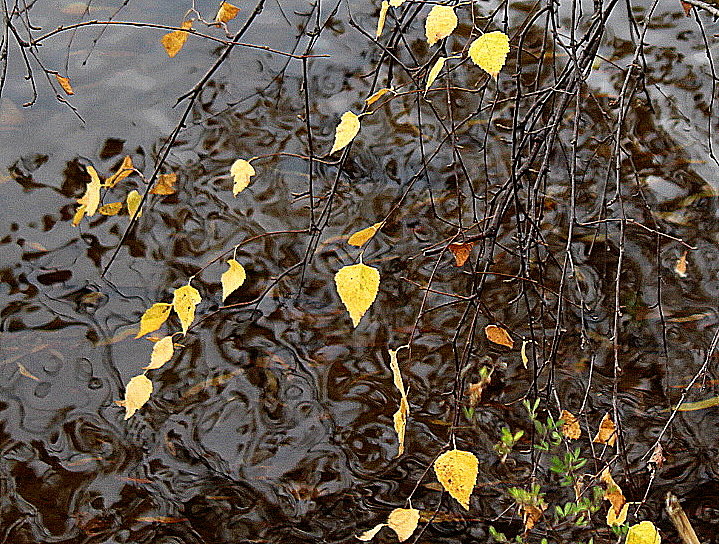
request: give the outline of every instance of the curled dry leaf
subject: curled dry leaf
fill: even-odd
[[[177,174],[174,173],[160,174],[154,186],[150,191],[151,194],[160,195],[171,195],[176,193],[175,185],[177,181]]]
[[[373,528],[366,531],[355,537],[362,541],[368,541],[372,540],[381,529],[387,525],[384,523],[380,523]]]
[[[563,436],[575,440],[581,437],[581,429],[578,418],[570,412],[566,410],[562,410],[559,419],[563,421],[561,429]]]
[[[350,236],[347,243],[353,246],[360,247],[373,237],[382,225],[382,223],[378,222],[366,228],[356,232]]]
[[[661,544],[661,538],[654,524],[650,521],[643,521],[630,527],[627,534],[625,544]]]
[[[410,538],[417,526],[420,518],[420,514],[419,510],[411,508],[407,509],[401,508],[396,508],[388,515],[387,526],[394,530],[397,535],[399,542],[403,542]]]
[[[378,270],[361,263],[354,265],[346,266],[340,269],[335,275],[336,288],[341,300],[347,309],[355,327],[374,301],[378,292],[380,277]]]
[[[544,504],[537,505],[529,504],[523,504],[521,507],[522,511],[524,527],[525,531],[530,531],[534,527],[541,517],[543,512],[546,507]]]
[[[185,31],[192,28],[192,21],[188,20],[181,23],[181,28],[185,30],[177,30],[164,35],[160,41],[168,56],[172,58],[182,49],[187,39],[189,33]]]
[[[58,83],[67,95],[74,95],[74,91],[71,85],[69,77],[60,76],[59,74],[55,74],[55,77]]]
[[[471,45],[469,49],[469,54],[474,63],[491,75],[495,79],[504,65],[509,51],[509,39],[507,35],[499,31],[484,34],[475,40]]]
[[[501,327],[494,325],[487,325],[485,328],[485,333],[488,339],[489,340],[494,343],[505,346],[509,348],[513,348],[513,341],[511,337],[507,331]]]
[[[455,258],[455,262],[457,267],[463,266],[469,257],[474,246],[474,242],[468,242],[466,243],[455,243],[449,244],[448,248]]]
[[[614,508],[610,506],[608,509],[606,517],[606,523],[610,526],[623,525],[626,521],[628,513],[629,503],[625,503],[622,507],[618,514],[614,512]]]
[[[77,201],[81,206],[85,206],[84,213],[89,216],[93,216],[96,212],[98,208],[100,200],[100,195],[101,181],[94,167],[87,165],[86,170],[91,178],[86,187],[86,190],[83,196]]]
[[[230,172],[233,177],[233,196],[235,196],[242,191],[249,185],[251,177],[255,175],[255,170],[252,166],[249,161],[242,159],[238,159],[231,165]]]
[[[168,303],[155,303],[148,309],[144,313],[141,319],[140,325],[140,329],[135,338],[139,338],[160,328],[167,319],[171,311],[172,305]]]
[[[117,185],[121,181],[131,175],[134,171],[134,166],[131,157],[129,156],[125,156],[121,165],[117,172],[108,178],[105,182],[105,186],[111,188]]]
[[[186,285],[174,290],[173,295],[173,307],[179,318],[180,318],[183,334],[186,334],[195,316],[195,311],[196,307],[202,300],[198,291],[190,285]]]
[[[593,442],[602,444],[606,444],[614,447],[616,439],[616,425],[611,419],[608,413],[606,413],[601,421],[597,434],[593,439]]]
[[[157,341],[153,347],[150,364],[142,369],[147,370],[153,370],[161,367],[172,358],[174,351],[174,347],[172,339],[172,335],[168,335]]]
[[[469,510],[469,501],[476,482],[478,471],[478,460],[475,455],[470,452],[455,449],[446,452],[438,457],[433,466],[436,475],[443,488],[467,510]]]
[[[343,114],[337,127],[333,146],[330,152],[332,154],[344,148],[353,140],[360,130],[360,124],[359,117],[351,111],[348,111]]]
[[[133,190],[126,196],[126,204],[128,209],[128,213],[131,219],[134,217],[139,218],[142,216],[142,210],[140,210],[140,204],[142,200],[142,196],[137,190]]]
[[[239,8],[228,2],[222,2],[218,10],[217,14],[215,18],[215,22],[220,23],[226,23],[235,18],[238,14],[240,10]]]
[[[604,498],[611,503],[611,508],[618,517],[622,509],[626,503],[626,500],[620,487],[616,484],[607,467],[605,468],[600,475],[600,481],[606,485],[606,489]]]
[[[388,0],[382,0],[376,31],[376,38],[379,38],[381,36],[386,20],[387,13],[389,8],[389,4]]]
[[[113,203],[109,203],[102,206],[98,208],[98,212],[102,215],[113,216],[118,214],[122,208],[123,204],[122,202],[115,202]]]
[[[221,276],[221,282],[223,290],[222,301],[224,302],[227,297],[238,288],[243,285],[246,278],[246,273],[244,267],[234,259],[227,260],[229,267]]]
[[[682,278],[687,278],[687,252],[685,251],[678,259],[675,265],[674,270],[677,275]]]
[[[429,71],[425,88],[425,92],[429,90],[444,66],[446,59],[445,57],[439,57],[435,63]]]
[[[124,400],[116,401],[116,404],[125,408],[126,412],[124,419],[127,420],[148,401],[153,390],[152,382],[143,374],[131,378],[126,387]]]
[[[523,339],[521,349],[520,351],[522,363],[524,368],[527,369],[529,360],[526,351],[526,346],[528,342],[528,341]]]
[[[450,35],[457,26],[458,20],[456,15],[452,6],[436,5],[431,9],[426,20],[425,26],[426,36],[429,46],[433,45],[442,39]]]
[[[397,354],[399,350],[388,350],[390,357],[390,366],[393,376],[393,381],[401,396],[399,408],[393,416],[394,427],[398,437],[398,450],[397,457],[401,456],[404,452],[405,444],[405,436],[407,419],[409,414],[409,406],[406,391],[403,382],[398,362]]]
[[[393,89],[387,88],[382,88],[377,91],[370,96],[365,101],[368,106],[372,105],[385,95],[388,93],[394,93]]]

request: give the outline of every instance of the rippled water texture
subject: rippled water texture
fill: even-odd
[[[716,358],[707,352],[718,320],[716,127],[709,53],[716,53],[717,24],[706,14],[685,16],[678,1],[605,3],[606,24],[577,90],[561,92],[574,41],[591,32],[593,3],[562,2],[548,16],[543,4],[482,2],[457,6],[460,26],[444,47],[446,56],[467,46],[473,15],[477,30],[506,29],[513,38],[508,64],[496,83],[466,60],[447,61],[452,72],[423,97],[426,69],[439,47],[427,48],[423,24],[429,7],[411,1],[401,8],[404,35],[393,50],[405,70],[372,41],[380,2],[310,2],[268,0],[241,41],[302,55],[309,41],[302,33],[320,23],[303,78],[303,61],[259,49],[237,47],[207,82],[161,171],[178,173],[177,194],[151,197],[105,277],[101,276],[129,221],[128,215],[91,217],[74,228],[70,222],[92,164],[103,177],[115,172],[126,154],[148,178],[186,103],[175,104],[204,74],[222,51],[221,44],[193,36],[173,60],[158,45],[163,30],[130,26],[88,26],[49,37],[37,51],[44,68],[70,76],[76,95],[58,102],[35,58],[31,60],[39,95],[34,104],[20,53],[12,40],[0,116],[2,214],[0,218],[0,543],[350,542],[408,499],[424,513],[420,543],[486,542],[490,523],[512,536],[522,532],[522,518],[505,492],[510,485],[526,486],[534,473],[552,505],[565,502],[544,457],[531,454],[531,424],[519,401],[537,396],[555,417],[563,407],[580,416],[587,474],[597,474],[607,462],[630,500],[648,499],[632,520],[653,519],[670,543],[679,541],[661,506],[667,489],[679,495],[702,540],[715,542],[719,511],[719,421],[717,407],[679,413],[662,435],[671,408],[709,355],[709,364],[685,399],[692,402],[718,395]],[[141,314],[154,302],[165,302],[190,278],[203,297],[195,324],[168,365],[148,373],[155,387],[150,402],[126,422],[120,406],[126,382],[148,363],[153,343],[134,339]],[[108,19],[178,25],[191,2],[105,0],[82,14],[81,3],[41,0],[29,7],[35,37],[75,22]],[[342,266],[358,262],[360,251],[346,244],[348,234],[387,219],[361,258],[382,274],[378,299],[355,330],[336,293],[332,276]],[[442,492],[428,466],[451,440],[480,459],[480,474],[468,514]],[[390,78],[398,93],[373,106],[340,169],[339,154],[326,158],[341,113],[362,111],[364,100]],[[586,530],[556,523],[551,506],[529,540],[613,542],[602,511]],[[399,403],[386,350],[411,342],[399,357],[410,405],[406,453],[398,458],[392,417]],[[476,379],[482,364],[494,371],[471,420],[452,393]],[[221,307],[220,275],[236,244],[236,258],[247,270],[247,283]],[[233,199],[229,169],[234,159],[282,153],[252,161],[257,173],[248,188]],[[621,439],[615,454],[589,441],[605,412],[619,419]],[[504,464],[493,449],[504,425],[527,432]],[[455,238],[477,240],[468,264],[458,268],[445,246]],[[513,350],[489,343],[483,334],[486,324],[500,324],[513,335]],[[645,457],[660,436],[666,460],[652,480]],[[105,197],[110,203],[146,186],[133,175]],[[316,158],[311,179],[315,208],[310,214],[308,160],[308,154],[307,110]],[[251,15],[256,4],[242,1],[239,17],[227,25],[234,34]],[[388,45],[398,25],[391,16],[379,44]],[[205,19],[214,17],[216,2],[196,2]],[[557,125],[550,150],[531,156]],[[516,77],[518,33],[522,32],[522,73]],[[686,254],[686,276],[675,271],[677,260]],[[195,27],[219,38],[225,33],[197,23]],[[526,367],[519,352],[524,338],[529,358]],[[530,119],[521,142],[517,122]],[[180,330],[174,316],[162,331]],[[641,31],[645,48],[635,57]],[[385,529],[377,540],[395,541]]]

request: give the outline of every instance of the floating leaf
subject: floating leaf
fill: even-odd
[[[403,542],[410,538],[417,527],[420,518],[420,514],[419,510],[411,508],[410,509],[396,508],[388,515],[387,525],[394,530],[397,535],[399,542]]]
[[[527,340],[523,340],[520,352],[521,354],[521,358],[524,368],[527,369],[529,360],[527,356],[526,350],[526,346],[528,342]]]
[[[246,278],[246,272],[242,265],[234,259],[226,261],[230,268],[221,275],[221,282],[223,290],[222,299],[223,303],[228,296],[243,284]]]
[[[115,185],[129,176],[134,172],[134,168],[131,157],[129,156],[125,156],[121,165],[117,172],[108,178],[105,183],[105,186],[111,188],[115,186]]]
[[[610,507],[607,512],[606,521],[609,526],[623,525],[626,521],[628,513],[629,503],[625,503],[621,509],[618,514],[615,513],[614,508]]]
[[[58,83],[67,95],[74,95],[74,91],[71,85],[69,77],[60,76],[59,74],[55,74],[55,77]]]
[[[614,446],[616,439],[616,428],[615,424],[611,419],[608,413],[606,413],[600,423],[600,425],[597,433],[593,440],[594,443],[606,444],[610,446]]]
[[[426,20],[425,27],[426,35],[429,46],[432,46],[440,40],[450,35],[457,26],[458,20],[456,15],[452,6],[436,5],[431,9]]]
[[[341,121],[337,127],[333,146],[330,155],[344,148],[353,140],[360,130],[360,124],[359,117],[351,111],[347,111],[341,117]]]
[[[685,16],[689,17],[690,16],[693,5],[683,0],[680,0],[680,2],[685,14]]]
[[[507,35],[499,31],[493,31],[485,34],[476,39],[471,45],[469,49],[469,54],[474,63],[491,75],[495,79],[504,65],[509,51],[509,39]]]
[[[485,333],[487,337],[491,342],[508,347],[509,349],[513,348],[513,341],[511,337],[507,331],[501,327],[494,325],[487,325],[485,328]]]
[[[387,88],[382,88],[377,91],[365,100],[367,107],[375,103],[387,93],[394,93],[393,89]]]
[[[195,317],[195,308],[202,300],[198,291],[190,285],[186,285],[174,290],[173,295],[173,300],[172,304],[175,311],[179,317],[181,322],[183,334],[186,334],[188,329]]]
[[[81,221],[85,214],[85,212],[87,208],[87,206],[83,204],[84,205],[79,205],[73,217],[72,224],[73,226],[77,226]]]
[[[386,19],[387,14],[389,7],[389,2],[386,0],[382,0],[376,31],[376,38],[379,38],[382,34]]]
[[[118,214],[122,208],[123,204],[122,202],[115,202],[113,203],[109,203],[102,206],[98,208],[98,212],[102,215],[113,216]]]
[[[562,410],[559,419],[563,421],[561,429],[563,435],[567,438],[577,440],[581,435],[581,429],[578,418],[566,410]]]
[[[234,179],[233,192],[233,196],[235,196],[247,187],[250,182],[250,177],[255,175],[255,171],[251,164],[246,160],[242,159],[238,159],[231,165],[230,172]]]
[[[469,242],[465,243],[455,243],[449,244],[448,249],[451,251],[455,258],[455,262],[457,267],[463,266],[469,257],[474,246],[474,242]]]
[[[407,419],[409,414],[409,406],[406,392],[401,375],[397,357],[398,350],[388,350],[390,357],[390,367],[392,371],[394,384],[399,391],[401,396],[400,405],[398,409],[393,416],[394,427],[398,437],[398,451],[397,458],[403,454],[405,445],[405,435]]]
[[[611,503],[611,508],[614,512],[616,516],[619,516],[623,507],[626,503],[626,499],[621,489],[613,479],[607,467],[605,468],[600,475],[600,481],[606,485],[606,489],[604,498]]]
[[[384,523],[380,523],[373,528],[366,531],[356,537],[358,539],[362,541],[368,541],[372,540],[381,529],[387,525]]]
[[[238,14],[240,10],[239,8],[228,2],[222,2],[220,6],[217,14],[215,18],[215,22],[222,23],[226,23],[235,18]]]
[[[444,57],[439,57],[430,70],[428,74],[425,90],[427,92],[434,82],[441,71],[447,59]]]
[[[120,401],[116,401],[117,405],[125,407],[126,411],[124,419],[127,420],[148,401],[153,390],[152,382],[143,374],[132,377],[126,386],[125,395],[125,399]]]
[[[347,243],[353,246],[360,247],[373,237],[382,225],[382,222],[378,222],[366,228],[356,232],[350,236]]]
[[[171,359],[174,353],[173,339],[172,335],[168,335],[157,341],[153,347],[150,364],[143,368],[146,370],[158,369]]]
[[[87,165],[86,169],[91,178],[86,187],[86,190],[83,196],[79,199],[77,201],[80,206],[85,206],[84,213],[89,216],[93,216],[96,212],[100,201],[100,194],[101,182],[97,173],[94,167]]]
[[[133,190],[126,196],[126,203],[128,211],[130,218],[134,217],[139,218],[142,216],[142,210],[139,210],[140,204],[142,200],[142,196],[137,190]]]
[[[183,30],[177,30],[164,35],[160,41],[166,52],[170,58],[174,57],[183,47],[187,39],[189,33]],[[183,22],[180,27],[183,29],[188,30],[192,28],[192,21],[188,20]]]
[[[175,185],[177,180],[177,175],[174,173],[170,173],[166,174],[160,174],[154,186],[150,191],[151,194],[162,195],[171,195],[176,193]]]
[[[378,270],[361,263],[342,267],[335,275],[335,281],[338,293],[350,316],[355,327],[374,301],[378,292],[380,277]]]
[[[404,2],[406,0],[389,0],[389,5],[392,7],[397,7],[401,6]]]
[[[543,502],[538,505],[532,504],[522,504],[521,506],[524,526],[525,532],[530,530],[534,527],[541,517],[546,506]]]
[[[446,452],[439,456],[434,463],[434,470],[437,477],[443,488],[467,510],[469,510],[469,501],[476,482],[478,471],[478,460],[476,456],[470,452],[455,449]]]
[[[35,381],[40,381],[40,379],[34,375],[23,365],[18,361],[16,361],[17,366],[20,374]]]
[[[140,329],[135,338],[139,338],[147,333],[152,332],[160,328],[167,319],[171,311],[172,305],[168,303],[155,303],[148,309],[144,313],[141,319],[140,325]]]
[[[661,538],[654,524],[650,521],[643,521],[638,524],[630,526],[627,534],[625,544],[661,544]]]
[[[677,261],[675,265],[674,270],[677,275],[682,278],[687,278],[687,252],[685,251],[680,257]]]

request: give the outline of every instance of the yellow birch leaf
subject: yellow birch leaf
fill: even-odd
[[[593,442],[602,444],[606,444],[614,447],[616,439],[616,425],[611,419],[608,413],[606,413],[601,421],[597,434],[593,439]]]
[[[215,18],[215,22],[222,23],[226,23],[235,18],[238,14],[240,10],[239,8],[228,2],[222,2],[220,6],[217,14]]]
[[[77,202],[81,205],[85,205],[85,215],[92,216],[96,213],[100,200],[100,194],[101,182],[97,173],[94,167],[87,165],[86,169],[91,179],[88,183],[84,194]]]
[[[527,356],[526,350],[526,346],[528,342],[527,340],[523,340],[521,348],[521,358],[524,368],[527,369],[529,360]]]
[[[190,285],[186,285],[174,290],[173,295],[173,300],[172,304],[175,311],[180,319],[182,327],[183,334],[186,334],[189,327],[194,319],[196,305],[200,303],[202,299],[198,291]]]
[[[625,544],[661,544],[661,538],[654,524],[650,521],[643,521],[630,527],[627,534]]]
[[[246,278],[246,272],[242,265],[234,259],[227,260],[229,267],[221,276],[221,282],[223,290],[222,301],[224,302],[227,297],[238,288],[243,285]]]
[[[155,303],[148,309],[144,313],[141,319],[140,325],[140,329],[135,338],[139,338],[160,328],[168,318],[172,305],[168,303]]]
[[[494,325],[487,325],[485,328],[485,333],[488,339],[492,342],[509,348],[513,348],[513,341],[511,337],[507,331],[501,327]]]
[[[98,209],[98,212],[103,215],[109,216],[113,216],[118,214],[122,208],[123,204],[122,202],[116,202],[112,203],[109,203],[102,206]]]
[[[425,90],[427,92],[434,82],[441,71],[445,63],[446,59],[445,57],[440,57],[435,63],[430,70],[428,74]]]
[[[238,159],[231,165],[230,172],[234,179],[233,192],[233,196],[235,196],[249,185],[250,181],[250,177],[255,175],[255,171],[251,164],[246,160],[242,159]]]
[[[629,503],[625,503],[618,514],[616,514],[613,507],[610,507],[607,512],[606,521],[609,526],[623,525],[626,521],[628,513]]]
[[[578,439],[581,435],[581,429],[578,418],[566,410],[562,410],[559,419],[563,421],[561,429],[563,435],[570,439]]]
[[[355,327],[374,301],[378,292],[380,277],[378,270],[361,263],[342,267],[335,275],[336,287],[341,300],[347,309]]]
[[[164,35],[160,41],[166,52],[169,57],[172,58],[182,49],[187,39],[189,33],[182,30],[177,30]],[[182,29],[188,30],[192,28],[192,21],[184,21],[181,25]]]
[[[394,530],[397,535],[399,542],[403,542],[410,538],[417,527],[420,518],[420,514],[419,510],[411,508],[410,509],[396,508],[388,515],[387,525]]]
[[[389,0],[389,5],[392,7],[397,7],[401,6],[404,2],[406,0]]]
[[[382,34],[386,19],[387,14],[389,7],[389,2],[386,0],[382,0],[376,31],[376,38],[379,38]]]
[[[333,146],[330,155],[344,148],[353,140],[360,130],[360,124],[359,117],[351,111],[347,111],[341,117],[341,121],[337,127]]]
[[[469,50],[469,54],[474,63],[491,75],[495,79],[504,65],[509,51],[509,39],[507,35],[500,31],[493,31],[485,34],[476,39],[470,46]]]
[[[129,156],[125,156],[121,165],[117,172],[108,178],[105,183],[105,186],[111,188],[115,186],[115,185],[129,176],[134,172],[134,168],[131,157]]]
[[[172,335],[168,335],[157,341],[153,347],[150,364],[142,369],[147,370],[158,369],[171,359],[174,353],[174,348],[172,339]]]
[[[171,195],[176,193],[175,185],[177,180],[177,175],[174,173],[170,173],[166,174],[160,174],[154,186],[150,191],[151,194],[162,195]]]
[[[398,437],[398,450],[397,457],[401,456],[404,452],[405,444],[405,436],[407,419],[409,414],[409,406],[405,389],[399,367],[397,356],[398,350],[388,350],[390,357],[390,366],[393,376],[393,381],[401,396],[399,408],[393,416],[394,429]]]
[[[432,46],[440,40],[450,35],[457,26],[458,20],[453,7],[441,5],[435,5],[431,10],[426,20],[425,27],[426,35],[429,46]]]
[[[74,95],[74,91],[71,85],[69,77],[60,76],[59,74],[55,74],[55,77],[58,83],[67,95]]]
[[[87,207],[87,206],[83,204],[78,206],[72,220],[72,225],[76,227],[81,221],[85,214]]]
[[[603,498],[610,502],[611,508],[618,517],[623,507],[626,503],[626,500],[620,487],[616,483],[607,468],[605,468],[600,475],[600,481],[604,483],[607,487]]]
[[[143,374],[132,377],[126,386],[125,395],[125,400],[117,401],[115,403],[126,408],[126,412],[124,419],[127,420],[148,401],[153,390],[152,382]]]
[[[368,541],[372,540],[381,529],[386,526],[385,522],[377,525],[373,528],[366,531],[361,534],[356,536],[356,538],[362,541]]]
[[[139,218],[142,216],[142,210],[138,210],[139,207],[142,200],[142,196],[137,190],[133,190],[126,196],[126,203],[128,210],[129,215],[132,219],[137,213],[136,217]]]
[[[382,88],[377,91],[365,100],[367,106],[370,106],[376,102],[386,94],[394,91],[390,88]]]
[[[467,510],[469,510],[469,500],[475,485],[478,472],[478,460],[476,456],[470,452],[455,449],[446,452],[439,456],[434,463],[434,470],[437,477],[443,488]]]
[[[350,236],[347,243],[353,246],[360,247],[373,237],[382,225],[382,222],[378,222],[366,228],[356,232]]]

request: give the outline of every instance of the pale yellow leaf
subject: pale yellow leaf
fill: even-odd
[[[507,55],[509,52],[509,39],[507,35],[500,31],[493,31],[485,34],[476,39],[471,45],[469,49],[469,54],[474,63],[490,74],[495,79],[505,63]]]
[[[403,382],[398,362],[397,354],[399,350],[388,350],[390,357],[390,366],[393,376],[393,381],[401,396],[399,409],[393,415],[394,428],[398,438],[398,450],[397,457],[401,456],[404,452],[405,446],[405,437],[407,420],[409,413],[409,406],[406,391]]]
[[[154,186],[150,191],[151,194],[162,195],[170,195],[176,193],[175,185],[177,180],[177,175],[174,173],[169,173],[165,174],[160,174]]]
[[[144,313],[141,319],[140,325],[140,329],[135,338],[139,338],[160,328],[168,318],[172,305],[168,303],[155,303],[148,309]]]
[[[426,20],[425,27],[426,35],[428,43],[431,46],[450,35],[457,26],[458,20],[456,15],[452,6],[436,5],[431,10]]]
[[[149,370],[158,369],[171,359],[174,353],[174,348],[172,339],[172,335],[168,335],[157,341],[153,347],[150,364],[142,369]]]
[[[386,19],[387,13],[389,8],[389,4],[388,0],[382,0],[377,26],[376,33],[376,38],[379,38],[382,34]]]
[[[606,413],[601,421],[597,434],[593,439],[593,442],[597,443],[606,444],[614,447],[616,439],[616,425],[611,419],[608,413]]]
[[[347,309],[355,327],[374,301],[378,292],[380,277],[378,270],[361,263],[342,267],[335,275],[336,287],[341,300]]]
[[[227,260],[229,267],[221,276],[221,282],[223,290],[222,301],[224,302],[227,297],[238,288],[243,285],[246,278],[246,272],[242,265],[234,259]]]
[[[388,93],[394,93],[393,89],[387,88],[382,88],[377,91],[365,100],[367,106],[370,106],[376,102],[381,98]]]
[[[186,334],[195,316],[195,308],[202,300],[198,291],[190,285],[186,285],[174,290],[173,295],[173,307],[180,319],[182,327],[183,334]]]
[[[578,439],[581,435],[581,429],[579,421],[572,413],[566,410],[562,410],[559,419],[563,421],[561,429],[564,436],[570,439]]]
[[[476,456],[470,452],[455,449],[446,452],[439,456],[434,463],[434,470],[437,477],[443,488],[467,510],[469,510],[469,501],[476,482],[478,471],[478,460]]]
[[[410,538],[417,527],[420,518],[420,514],[419,510],[411,508],[410,509],[396,508],[388,515],[387,525],[394,530],[397,535],[399,542],[403,542]]]
[[[59,74],[55,74],[55,77],[58,83],[67,95],[74,95],[74,91],[71,85],[69,77],[60,76]]]
[[[350,236],[347,243],[354,246],[359,247],[363,245],[375,235],[378,230],[383,224],[380,222],[372,225],[371,226],[356,232]]]
[[[446,59],[445,57],[439,57],[430,70],[428,74],[425,90],[427,91],[432,85],[441,71],[445,63]]]
[[[389,5],[392,7],[397,7],[401,6],[404,2],[406,0],[389,0]]]
[[[356,536],[356,538],[362,541],[368,541],[372,540],[381,529],[387,525],[382,523],[377,525],[373,528],[366,531],[361,534]]]
[[[138,218],[142,216],[142,210],[139,210],[140,204],[142,200],[142,196],[137,190],[133,190],[126,196],[126,203],[128,211],[130,218],[134,217]]]
[[[526,346],[528,342],[527,340],[523,340],[520,352],[521,352],[521,358],[524,368],[527,369],[529,360],[527,356],[526,350]]]
[[[398,355],[399,349],[395,350],[388,350],[390,357],[390,368],[392,372],[393,376],[393,381],[395,386],[403,397],[406,397],[406,391],[403,382],[398,362]]]
[[[131,157],[129,156],[125,156],[121,165],[117,172],[108,178],[105,183],[105,186],[111,188],[115,186],[115,185],[129,176],[134,172],[134,168]]]
[[[85,205],[85,214],[88,216],[92,216],[96,213],[100,200],[100,194],[101,182],[97,173],[94,167],[87,165],[86,169],[91,179],[88,183],[84,195],[77,201],[80,206]]]
[[[508,347],[509,349],[513,348],[513,341],[511,337],[507,331],[501,327],[494,325],[487,325],[485,328],[485,333],[487,337],[491,342]]]
[[[360,130],[360,124],[359,117],[351,111],[347,111],[341,117],[341,121],[337,127],[333,146],[330,155],[344,148],[353,140]]]
[[[233,177],[234,182],[233,187],[233,195],[235,196],[249,185],[250,181],[250,177],[255,175],[255,171],[251,164],[246,160],[242,159],[238,159],[231,165],[230,172]]]
[[[187,39],[189,33],[182,30],[177,30],[164,35],[160,41],[166,52],[170,58],[174,57],[183,47]],[[188,30],[192,28],[192,21],[185,21],[181,24],[181,28]]]
[[[40,379],[34,375],[23,365],[18,361],[16,361],[17,366],[20,374],[35,381],[40,381]]]
[[[625,544],[661,544],[661,538],[654,524],[650,521],[643,521],[630,527],[627,534]]]
[[[118,214],[122,208],[123,204],[122,202],[116,202],[112,203],[109,203],[102,206],[98,209],[98,212],[103,215],[109,216],[113,216]]]
[[[87,207],[87,206],[83,204],[78,206],[72,220],[72,225],[76,227],[81,221],[85,214]]]
[[[127,420],[148,401],[153,390],[152,382],[143,374],[131,378],[126,387],[124,400],[115,402],[119,405],[125,407],[126,412],[124,419]]]
[[[215,22],[222,23],[226,23],[231,20],[235,18],[238,14],[240,10],[239,8],[228,2],[222,2],[220,6],[217,14],[215,18]]]
[[[622,525],[626,522],[626,520],[628,513],[629,503],[625,503],[618,514],[615,513],[614,508],[610,506],[607,513],[606,521],[609,526]]]

